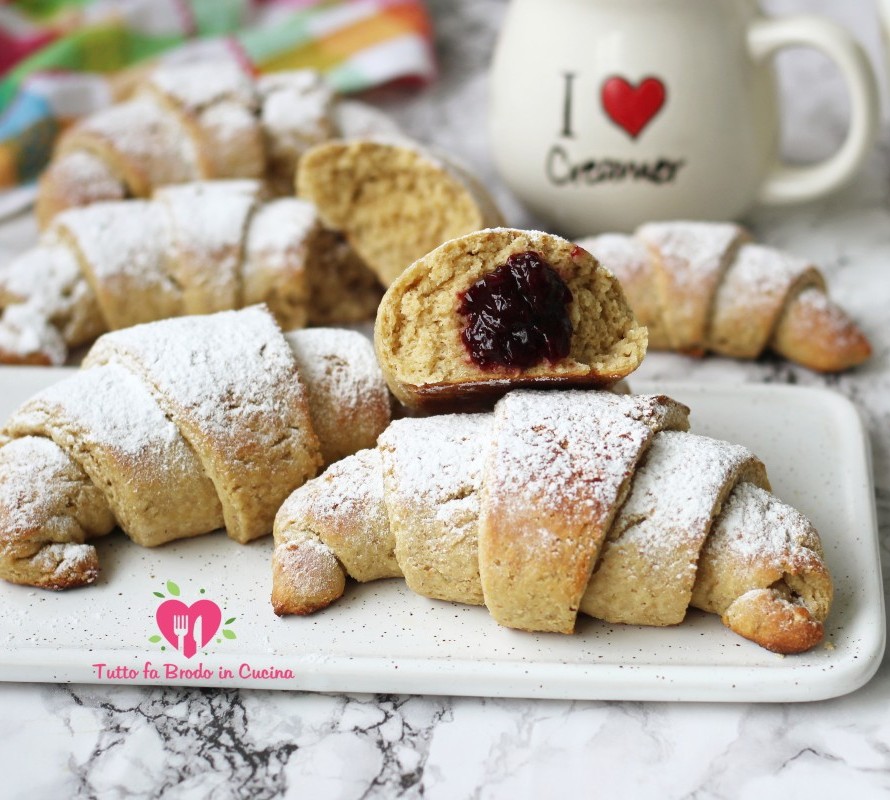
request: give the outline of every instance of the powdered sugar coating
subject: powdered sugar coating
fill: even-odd
[[[249,77],[236,61],[211,60],[180,64],[162,64],[152,72],[147,84],[189,110],[197,111],[222,101],[233,100],[245,107],[249,108],[256,105],[256,93]]]
[[[669,222],[665,223],[651,223],[641,226],[637,233],[638,237],[659,252],[662,259],[669,265],[669,269],[677,286],[694,292],[703,282],[709,282],[715,275],[719,275],[727,265],[726,256],[744,232],[739,226],[728,223],[688,222]]]
[[[64,339],[57,329],[49,322],[47,312],[39,303],[25,303],[9,306],[4,309],[0,322],[0,358],[5,361],[33,361],[56,366],[64,364],[68,351]]]
[[[768,563],[790,564],[802,558],[807,562],[821,549],[812,523],[799,512],[768,492],[750,483],[741,483],[732,492],[714,526],[714,531],[708,542],[709,557],[742,563],[752,569]]]
[[[599,236],[578,240],[577,244],[596,258],[604,268],[610,271],[622,282],[638,280],[649,274],[651,268],[650,263],[651,255],[645,244],[638,238],[617,234],[605,234]]]
[[[290,332],[285,335],[296,357],[301,377],[308,383],[316,387],[322,387],[326,397],[325,404],[345,411],[345,416],[350,416],[357,419],[368,405],[389,405],[388,391],[371,343],[366,337],[356,332],[343,329],[316,328]]]
[[[332,131],[331,113],[334,100],[334,93],[317,72],[307,70],[277,73],[260,78],[258,88],[263,98],[261,123],[272,144],[273,153],[285,152],[297,156],[313,145],[330,138]]]
[[[113,364],[81,371],[35,395],[13,414],[6,426],[11,435],[51,437],[83,469],[111,509],[121,528],[139,544],[154,545],[173,539],[206,532],[222,526],[221,512],[217,496],[198,458],[156,402],[144,382],[120,365]],[[59,497],[59,486],[51,485],[43,489],[52,496]],[[65,516],[79,513],[76,507],[62,510]]]
[[[271,531],[275,514],[288,494],[315,474],[321,462],[319,442],[311,422],[306,389],[299,380],[294,355],[266,307],[256,306],[243,310],[165,320],[108,334],[99,339],[85,360],[87,367],[118,362],[139,375],[198,455],[220,498],[228,535],[243,543]]]
[[[68,153],[64,157],[53,162],[50,167],[53,182],[66,190],[66,199],[72,200],[72,205],[85,205],[98,201],[123,200],[126,195],[126,185],[107,162],[90,152],[75,150]],[[67,194],[70,190],[73,194],[69,198]]]
[[[432,518],[461,532],[469,522],[475,525],[479,510],[478,492],[481,488],[482,471],[493,426],[493,414],[451,414],[432,417],[396,420],[379,438],[379,447],[384,451],[384,459],[394,478],[392,489],[398,503],[404,505],[411,515]]]
[[[603,392],[577,391],[558,392],[522,391],[508,394],[496,405],[494,441],[486,467],[485,487],[480,524],[480,568],[486,604],[499,623],[530,630],[572,632],[579,606],[603,541],[629,487],[629,481],[654,432],[665,427],[686,428],[685,409],[665,398],[618,396]]]
[[[31,302],[51,312],[55,311],[64,294],[70,292],[73,284],[80,279],[81,273],[76,259],[69,249],[55,242],[51,234],[42,238],[40,246],[26,251],[0,268],[0,303],[6,304]]]
[[[632,491],[615,525],[619,529],[636,518],[642,521],[622,531],[621,542],[632,542],[653,564],[664,560],[665,553],[675,548],[685,536],[695,539],[710,526],[715,504],[732,473],[752,457],[751,452],[741,446],[682,432],[662,431],[655,436],[643,462],[636,471]],[[664,535],[667,527],[673,535]]]
[[[281,198],[262,205],[253,216],[248,230],[245,250],[244,275],[247,282],[251,270],[261,263],[268,268],[283,270],[291,264],[295,256],[305,250],[308,238],[317,230],[318,218],[315,208],[311,203],[295,198]]]
[[[74,483],[78,476],[86,483],[86,476],[53,441],[40,437],[22,437],[0,447],[0,513],[3,522],[0,532],[0,540],[11,540],[17,533],[32,531],[41,525],[54,509],[54,498],[47,488],[62,480]]]
[[[664,333],[672,349],[701,351],[705,348],[713,303],[720,281],[731,260],[734,250],[746,237],[744,230],[733,224],[693,223],[653,223],[642,226],[636,234],[652,249],[655,259],[654,279],[659,291],[660,303],[665,324]]]
[[[396,542],[395,553],[409,587],[424,596],[480,604],[483,600],[479,571],[478,535],[479,501],[487,443],[491,434],[493,421],[490,414],[456,414],[429,418],[397,420],[380,438],[379,446],[382,451],[386,505]]]
[[[199,157],[196,144],[173,115],[161,108],[147,97],[109,108],[97,114],[85,118],[62,139],[61,146],[63,153],[90,148],[83,146],[95,139],[118,154],[124,171],[122,175],[132,192],[144,196],[155,186],[183,182],[201,177]]]
[[[159,394],[169,398],[174,405],[199,421],[199,426],[237,450],[233,437],[246,419],[258,415],[281,419],[284,425],[285,409],[280,406],[281,394],[278,388],[282,383],[293,384],[297,392],[303,392],[295,378],[296,367],[292,354],[271,317],[261,306],[239,311],[222,312],[218,314],[172,319],[106,334],[96,344],[84,363],[90,366],[122,358],[127,363],[133,355],[155,385]]]
[[[165,416],[142,382],[123,367],[113,364],[94,369],[78,372],[38,393],[11,417],[7,427],[16,428],[30,427],[34,409],[40,409],[42,414],[49,410],[55,416],[77,420],[82,427],[81,446],[87,448],[98,446],[112,448],[123,458],[138,459],[150,453],[153,460],[158,457],[170,468],[185,461],[194,464],[194,459],[172,422]]]
[[[296,490],[281,507],[280,518],[293,517],[307,521],[307,527],[313,528],[311,520],[329,518],[334,515],[351,526],[356,525],[364,518],[374,514],[374,509],[383,509],[384,493],[381,453],[376,449],[366,449],[333,464],[322,475]],[[276,525],[276,543],[289,541],[289,528]],[[384,514],[382,521],[384,529],[388,528]]]
[[[63,581],[71,574],[83,575],[83,583],[91,583],[98,575],[98,571],[94,567],[96,559],[96,550],[91,544],[54,543],[42,547],[31,560],[32,566],[45,576],[56,576]]]
[[[169,249],[171,234],[166,215],[160,206],[150,201],[133,200],[125,203],[102,204],[65,211],[55,218],[53,228],[56,232],[67,232],[77,244],[89,269],[100,283],[113,281],[123,277],[139,286],[150,287],[167,282],[161,253]]]
[[[271,172],[280,192],[292,193],[295,172],[300,159],[308,149],[333,137],[335,133],[333,120],[334,92],[318,73],[310,70],[296,70],[269,74],[260,78],[257,87],[262,97],[260,117]]]
[[[692,595],[700,552],[719,506],[738,478],[743,477],[766,484],[765,470],[746,448],[720,441],[677,431],[662,431],[657,433],[634,475],[631,491],[614,524],[582,603],[582,611],[613,622],[665,625],[678,624],[684,617]]]
[[[385,112],[367,103],[349,99],[341,99],[334,105],[333,114],[336,130],[340,138],[351,139],[377,137],[386,137],[392,140],[404,137],[403,133],[395,120]]]
[[[224,182],[218,186],[212,181],[165,187],[156,193],[156,201],[166,213],[172,244],[168,259],[168,269],[182,289],[185,313],[205,313],[238,307],[240,303],[240,276],[242,261],[242,242],[257,200],[260,185],[243,182]]]
[[[498,403],[496,410],[496,448],[489,475],[494,481],[489,494],[493,515],[509,504],[512,517],[527,511],[531,520],[539,516],[542,509],[559,509],[568,526],[583,526],[593,519],[606,520],[614,512],[620,490],[632,473],[636,461],[647,445],[653,431],[661,427],[668,415],[665,401],[651,396],[617,396],[606,393],[574,391],[555,393],[536,391],[511,392]],[[546,529],[517,530],[517,539],[532,551],[540,546],[535,540],[550,536]],[[522,496],[517,498],[514,487],[523,486]]]
[[[114,525],[113,517],[102,495],[89,480],[81,468],[53,442],[46,438],[26,436],[0,445],[0,549],[3,557],[0,566],[4,578],[39,586],[58,589],[87,584],[96,579],[97,561],[95,550],[82,544],[86,539],[108,533]]]
[[[290,542],[298,542],[301,550],[303,543],[313,541],[315,549],[334,553],[352,578],[363,581],[399,575],[400,571],[394,555],[395,542],[391,533],[384,502],[383,468],[379,449],[365,449],[345,458],[331,466],[322,476],[310,481],[291,495],[281,508],[275,526],[276,554]],[[297,573],[302,569],[300,557],[278,560],[286,579],[297,592],[304,593]]]
[[[739,250],[733,263],[726,274],[721,294],[725,291],[732,296],[733,302],[744,305],[762,302],[762,298],[781,298],[795,281],[813,268],[809,261],[770,247],[754,244],[744,244]]]
[[[794,308],[789,310],[794,314],[796,324],[803,334],[815,340],[830,335],[838,349],[862,347],[864,336],[844,310],[830,299],[824,291],[814,286],[800,292],[792,301]]]
[[[225,151],[232,145],[244,141],[245,136],[249,137],[257,127],[257,120],[252,112],[239,103],[227,101],[215,104],[206,109],[201,115],[200,121],[202,130],[209,135],[215,147],[222,147]],[[262,171],[250,169],[250,177],[260,177]],[[220,175],[207,177],[220,177],[230,175],[232,170],[225,171]]]

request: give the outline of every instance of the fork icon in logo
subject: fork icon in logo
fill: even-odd
[[[173,616],[173,631],[177,639],[176,644],[177,651],[183,652],[183,638],[189,631],[189,619],[188,615],[181,614]]]

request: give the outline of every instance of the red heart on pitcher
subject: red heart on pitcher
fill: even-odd
[[[170,644],[188,658],[192,657],[213,638],[220,626],[222,615],[220,608],[215,602],[204,599],[199,600],[189,606],[177,599],[169,599],[159,605],[156,612],[156,622],[161,633]]]
[[[653,77],[644,78],[636,87],[620,76],[612,76],[604,82],[601,92],[601,101],[604,109],[612,121],[627,132],[633,138],[637,138],[664,106],[667,94],[665,85],[660,79]]]

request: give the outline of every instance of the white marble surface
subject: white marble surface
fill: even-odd
[[[748,798],[878,797],[890,794],[890,661],[865,688],[833,701],[795,705],[733,705],[569,702],[386,696],[337,696],[241,691],[18,685],[0,685],[0,771],[3,797],[364,798],[477,798],[554,797],[571,790],[621,797]],[[717,359],[693,362],[680,357],[651,355],[640,377],[828,385],[856,401],[868,424],[874,450],[885,591],[890,583],[890,127],[885,123],[879,146],[859,181],[831,200],[791,210],[757,212],[749,222],[764,240],[813,258],[825,268],[834,293],[861,322],[877,350],[870,365],[840,378],[823,378],[777,361],[746,365]],[[460,154],[491,179],[485,132],[485,69],[505,3],[501,0],[433,0],[444,70],[441,81],[426,93],[410,99],[387,97],[385,102],[412,133]],[[794,52],[782,58],[784,96],[787,101],[786,147],[793,156],[816,157],[827,154],[843,136],[845,103],[839,81],[824,59]],[[885,70],[873,0],[770,0],[764,5],[776,13],[807,11],[828,14],[852,29],[867,45],[882,74]],[[24,222],[0,233],[0,244],[9,245],[28,225]],[[516,223],[531,223],[509,198],[503,197]]]

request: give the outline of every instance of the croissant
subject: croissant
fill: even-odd
[[[387,287],[412,263],[444,242],[474,231],[503,224],[503,217],[486,189],[464,169],[441,154],[434,154],[403,137],[393,142],[367,138],[348,142],[330,141],[309,149],[299,161],[296,180],[297,195],[314,202],[324,224],[330,229],[342,232],[350,244]]]
[[[611,234],[578,241],[580,245],[597,257],[619,279],[640,322],[648,327],[650,347],[657,350],[675,350],[698,356],[708,351],[737,358],[758,358],[767,348],[814,371],[836,372],[858,365],[869,358],[872,350],[866,337],[842,309],[827,298],[824,277],[810,262],[769,247],[754,244],[745,230],[731,223],[665,222],[642,225],[633,237]]]
[[[61,210],[102,201],[149,197],[160,186],[210,179],[242,178],[265,179],[273,191],[291,195],[297,160],[306,148],[332,137],[336,131],[332,115],[334,99],[331,89],[313,71],[280,72],[254,80],[233,60],[214,60],[191,63],[162,65],[150,73],[131,98],[80,120],[63,134],[40,181],[35,211],[42,228]]]
[[[322,228],[312,204],[291,197],[260,203],[260,184],[255,181],[217,181],[159,188],[152,200],[99,203],[59,214],[37,246],[0,269],[0,363],[63,364],[70,348],[89,343],[105,331],[184,314],[209,313],[265,302],[283,327],[352,322],[372,317],[383,291],[372,274],[336,235]]]
[[[432,598],[487,606],[497,623],[522,630],[572,633],[578,611],[610,622],[658,626],[680,624],[689,606],[719,614],[731,630],[771,650],[788,654],[814,647],[822,638],[833,591],[818,535],[806,518],[771,494],[764,465],[743,447],[687,433],[689,409],[663,396],[618,396],[604,392],[517,390],[500,399],[493,413],[447,415],[394,421],[376,445],[340,462],[290,495],[275,519],[272,604],[277,614],[309,614],[342,596],[347,575],[361,582],[403,575],[411,590]]]
[[[39,393],[15,412],[0,432],[0,577],[10,582],[61,590],[92,583],[98,575],[98,555],[89,540],[107,534],[117,525],[136,543],[148,547],[226,527],[229,536],[242,544],[271,532],[273,519],[283,500],[322,466],[372,444],[389,422],[389,398],[369,343],[360,333],[322,328],[283,335],[268,311],[260,306],[239,311],[167,320],[104,335],[92,348],[79,372]]]
[[[617,281],[584,250],[570,242],[548,234],[502,228],[475,232],[447,242],[414,263],[389,287],[378,309],[375,331],[375,350],[390,388],[401,402],[411,407],[442,408],[498,396],[517,386],[565,385],[610,386],[639,367],[646,350],[646,329],[637,323]]]

